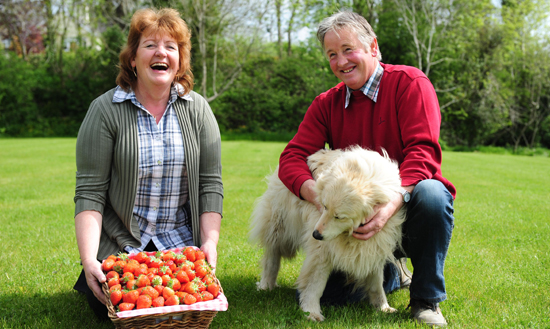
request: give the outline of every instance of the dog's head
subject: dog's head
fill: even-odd
[[[315,227],[314,237],[319,240],[330,240],[342,234],[351,235],[354,230],[364,223],[365,219],[373,212],[376,205],[389,202],[394,194],[399,191],[401,184],[397,164],[389,159],[386,154],[382,156],[376,152],[355,147],[341,152],[335,156],[329,153],[333,151],[325,152],[325,155],[331,157],[332,163],[326,163],[325,168],[320,168],[316,183],[316,189],[318,201],[324,208],[322,214]]]

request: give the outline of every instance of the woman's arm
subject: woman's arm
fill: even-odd
[[[78,213],[75,217],[75,229],[77,242],[80,255],[88,286],[92,291],[97,299],[104,304],[106,303],[106,298],[101,289],[100,283],[106,282],[106,278],[102,271],[101,264],[97,259],[102,223],[102,216],[99,212],[93,211],[85,211]]]
[[[202,245],[201,244],[201,249],[205,254],[207,260],[214,270],[217,263],[217,246],[219,239],[221,223],[221,214],[214,212],[206,212],[200,215],[200,229]]]

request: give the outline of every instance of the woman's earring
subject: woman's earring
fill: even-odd
[[[133,71],[136,78],[137,78],[137,68],[135,67],[134,66]]]

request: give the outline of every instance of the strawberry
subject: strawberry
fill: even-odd
[[[165,302],[164,298],[161,296],[158,297],[154,299],[153,298],[152,305],[154,307],[160,307],[164,306]]]
[[[199,291],[199,287],[197,285],[194,281],[189,281],[191,282],[186,283],[182,288],[183,291],[188,293],[191,294],[196,293]]]
[[[196,303],[197,301],[196,297],[195,297],[191,294],[187,294],[185,297],[184,302],[186,305],[190,305]]]
[[[136,304],[130,303],[121,303],[119,306],[119,310],[122,311],[129,311],[134,309],[135,305]]]
[[[158,258],[153,256],[151,257],[150,258],[150,262],[148,264],[149,268],[157,268],[161,267],[163,262]]]
[[[123,273],[130,273],[134,274],[137,269],[139,266],[139,264],[137,264],[134,262],[127,262],[123,269]]]
[[[167,306],[172,306],[181,304],[179,299],[176,295],[172,295],[170,298],[166,299],[164,305]]]
[[[207,287],[207,291],[211,293],[215,299],[219,294],[220,288],[218,284],[214,282],[214,283],[209,284]]]
[[[134,258],[136,260],[140,263],[140,264],[145,263],[148,261],[149,257],[144,251],[137,253]]]
[[[139,309],[150,308],[152,305],[152,297],[146,294],[143,294],[139,296],[136,303],[136,308]]]
[[[192,247],[186,247],[183,252],[183,253],[189,261],[194,262],[196,259],[196,250]]]
[[[188,276],[185,270],[181,269],[176,272],[176,277],[181,284],[184,284],[190,281]]]
[[[205,291],[203,291],[199,294],[201,294],[202,298],[203,301],[207,301],[212,300],[214,299],[213,294],[209,293],[211,292]]]
[[[115,263],[115,260],[111,259],[113,258],[108,258],[103,261],[102,266],[103,271],[107,272],[112,271]]]
[[[135,283],[138,282],[134,279],[130,280],[129,279],[127,283],[126,284],[126,289],[131,290],[133,290],[137,288],[137,284]]]
[[[111,292],[115,290],[122,290],[122,288],[121,284],[117,284],[119,285],[115,285],[109,288],[110,293]]]
[[[128,272],[124,272],[120,280],[121,284],[125,284],[130,280],[134,280],[135,278],[133,274],[134,273]]]
[[[146,276],[148,268],[146,264],[140,264],[133,272],[135,277],[139,277],[140,275],[145,274]]]
[[[106,280],[108,281],[113,278],[115,278],[119,279],[120,277],[119,273],[115,271],[111,271],[113,270],[109,271],[106,275]]]
[[[153,286],[163,285],[163,281],[161,277],[159,275],[155,275],[153,279],[152,278],[151,282]]]
[[[115,262],[112,269],[120,274],[122,274],[125,266],[126,266],[127,262],[123,260],[119,260]]]
[[[197,292],[197,293],[192,294],[196,299],[197,302],[199,302],[203,301],[201,293]]]
[[[197,259],[194,261],[201,260],[205,260],[205,255],[203,251],[199,249],[200,250],[196,250],[195,255],[196,255],[195,259]]]
[[[126,303],[130,303],[135,304],[139,296],[139,292],[136,290],[129,290],[131,291],[127,291],[123,296],[123,302]]]
[[[136,281],[136,283],[137,287],[141,288],[146,286],[150,286],[151,284],[149,277],[146,275],[141,274]]]
[[[120,290],[115,290],[110,292],[110,299],[113,305],[114,306],[118,305],[122,299],[123,295],[122,291]]]
[[[200,265],[195,267],[195,272],[196,276],[200,278],[203,278],[212,271],[211,270],[207,265]]]
[[[212,273],[210,273],[208,274],[202,278],[203,283],[207,286],[214,282],[215,282],[214,275],[213,277]]]
[[[174,260],[177,266],[179,266],[186,261],[187,261],[187,259],[185,255],[181,254],[176,254],[175,260]]]
[[[165,287],[161,284],[162,285],[158,285],[154,286],[154,289],[160,294],[158,295],[162,295],[164,288]]]
[[[129,257],[127,253],[120,252],[117,256],[117,261],[123,261],[127,262],[129,259]]]
[[[180,300],[180,302],[184,301],[185,296],[188,295],[186,292],[181,291],[177,291],[176,294]]]
[[[114,278],[114,277],[112,278],[107,281],[108,283],[108,287],[111,288],[111,287],[116,285],[120,285],[120,280],[118,278]]]
[[[162,275],[161,277],[162,279],[162,283],[165,287],[166,286],[171,278],[170,276],[165,274],[166,275]]]
[[[163,266],[159,268],[158,274],[162,276],[167,275],[172,276],[172,272],[170,268],[167,266]]]
[[[159,297],[160,293],[154,288],[151,286],[145,286],[141,292],[141,295],[146,294],[150,296],[151,296],[152,299]]]
[[[164,266],[168,266],[172,272],[173,273],[175,272],[177,268],[177,264],[173,261],[175,260],[169,260],[167,261],[166,261]]]
[[[162,294],[166,301],[172,296],[176,294],[175,293],[173,289],[169,287],[164,287]]]
[[[179,291],[181,287],[181,283],[175,278],[171,278],[166,286],[171,288],[175,291]]]
[[[162,261],[166,262],[170,260],[175,260],[176,254],[172,251],[168,250],[170,251],[165,251],[162,255],[161,260],[162,258]]]

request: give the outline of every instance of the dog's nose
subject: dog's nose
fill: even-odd
[[[316,229],[313,233],[313,237],[318,240],[323,240],[323,235],[317,230]]]

